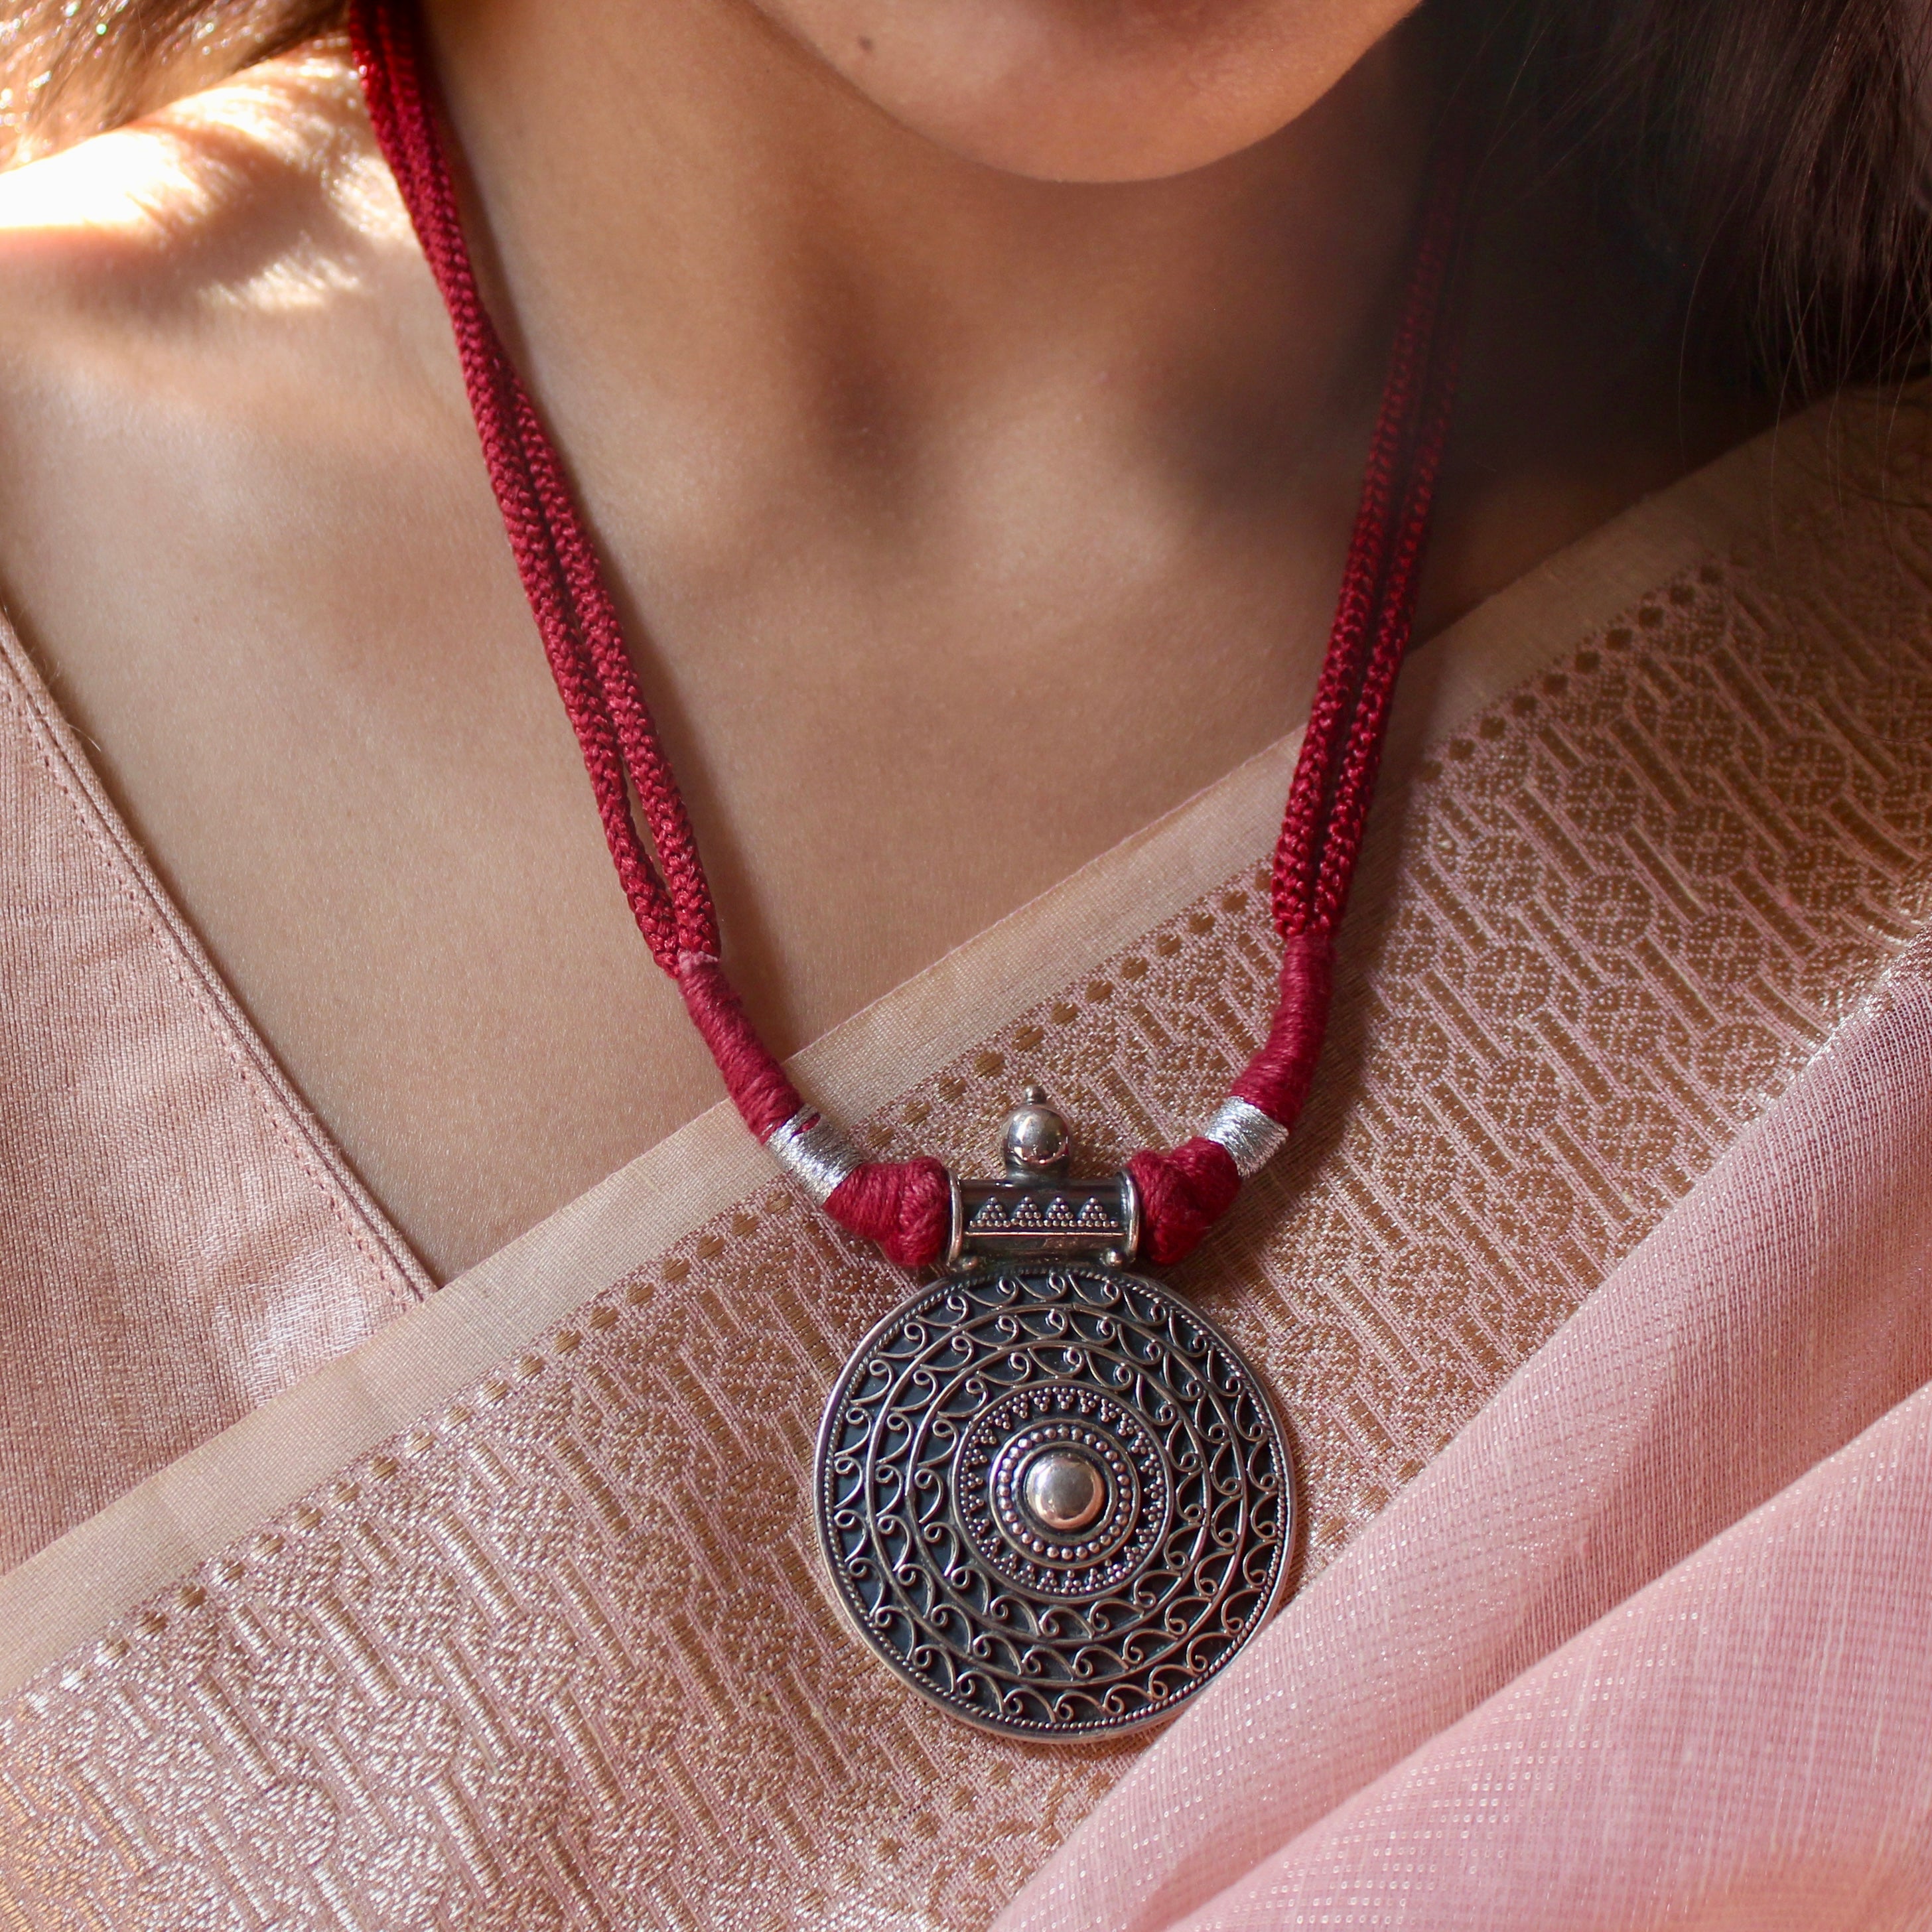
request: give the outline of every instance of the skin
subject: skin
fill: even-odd
[[[590,508],[700,833],[735,974],[772,1044],[789,1052],[1226,771],[1297,721],[1319,664],[1421,173],[1434,88],[1426,45],[1386,3],[1198,0],[440,0],[429,8],[489,290]],[[502,539],[440,308],[340,64],[325,50],[0,183],[0,572],[10,611],[163,876],[266,1039],[398,1223],[442,1275],[481,1257],[716,1100],[717,1077],[628,920]],[[1480,237],[1463,405],[1421,616],[1425,634],[1739,433],[1724,399],[1683,394],[1670,334],[1557,194],[1500,205]]]

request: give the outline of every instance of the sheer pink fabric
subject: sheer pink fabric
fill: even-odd
[[[1220,1687],[1152,1750],[999,1922],[1002,1932],[1424,1924],[1432,1928],[1908,1928],[1932,1924],[1932,947],[1919,944],[1872,1006],[1425,1473],[1288,1610]]]

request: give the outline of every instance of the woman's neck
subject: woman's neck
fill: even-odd
[[[1051,548],[1057,528],[1074,545],[1097,471],[1199,517],[1343,446],[1352,467],[1378,382],[1384,331],[1375,326],[1400,278],[1404,236],[1424,160],[1426,80],[1399,36],[1370,56],[1310,113],[1262,146],[1176,179],[1096,186],[1030,181],[962,159],[897,125],[741,0],[578,0],[571,6],[436,4],[429,9],[437,64],[468,172],[472,224],[544,405],[593,498],[649,490],[696,542],[771,525],[803,496],[890,532],[895,546]]]

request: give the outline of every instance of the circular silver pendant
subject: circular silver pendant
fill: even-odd
[[[1260,1379],[1225,1335],[1158,1283],[1100,1262],[1010,1262],[984,1274],[950,1277],[917,1294],[876,1328],[847,1362],[832,1390],[820,1434],[815,1477],[818,1528],[837,1593],[862,1636],[904,1679],[956,1715],[987,1728],[1028,1737],[1067,1738],[1113,1734],[1171,1717],[1262,1627],[1287,1581],[1294,1542],[1294,1489],[1288,1447]]]

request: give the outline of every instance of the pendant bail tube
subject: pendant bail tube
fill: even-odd
[[[950,1270],[970,1271],[983,1264],[1050,1258],[1099,1260],[1109,1265],[1126,1265],[1135,1258],[1140,1238],[1139,1196],[1132,1177],[1123,1171],[1101,1181],[1084,1182],[1010,1175],[999,1180],[952,1180],[952,1222],[944,1264]]]

